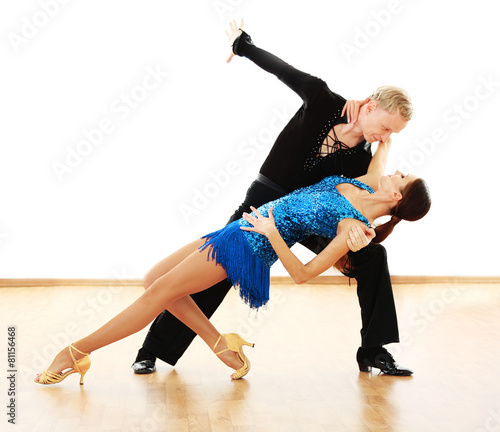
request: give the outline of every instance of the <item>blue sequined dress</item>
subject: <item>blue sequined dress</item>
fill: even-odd
[[[335,186],[342,183],[349,183],[373,193],[372,189],[364,183],[353,179],[336,176],[330,176],[313,185],[302,188],[257,208],[263,216],[267,217],[269,208],[273,208],[273,214],[278,231],[289,247],[313,234],[331,239],[336,236],[338,223],[343,219],[352,218],[359,220],[369,226],[368,220],[352,206],[346,198],[338,192]],[[242,218],[229,224],[222,229],[204,236],[205,243],[199,250],[208,249],[208,258],[213,259],[225,269],[232,284],[239,287],[240,296],[253,308],[257,308],[267,303],[269,295],[270,267],[278,258],[267,237],[258,233],[241,230],[242,226],[252,226]]]

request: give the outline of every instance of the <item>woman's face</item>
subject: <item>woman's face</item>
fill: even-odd
[[[413,175],[404,174],[397,170],[394,174],[388,175],[382,177],[380,182],[381,184],[381,188],[390,192],[394,191],[397,192],[402,193],[407,186],[412,182],[418,178]]]

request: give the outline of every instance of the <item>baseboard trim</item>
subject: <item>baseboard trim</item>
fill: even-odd
[[[500,284],[500,276],[431,276],[409,275],[392,275],[391,280],[392,284],[426,284],[449,283],[475,284],[479,283]],[[307,283],[309,284],[342,285],[349,284],[349,278],[341,275],[335,275],[331,276],[319,276]],[[294,282],[290,276],[275,276],[271,278],[271,283],[276,284],[293,284]],[[356,283],[355,279],[350,279],[351,283]]]
[[[28,287],[87,286],[91,287],[112,286],[122,286],[126,287],[131,286],[142,286],[142,279],[40,279],[34,278],[32,279],[0,279],[0,288],[17,287]],[[481,283],[500,284],[500,276],[410,276],[402,276],[394,275],[390,277],[393,284],[427,284],[450,283],[473,284]],[[341,275],[335,275],[331,276],[318,276],[307,284],[342,285],[355,284],[356,281]],[[294,283],[291,277],[287,276],[271,276],[271,284],[278,285],[289,285]]]
[[[65,286],[63,287],[72,286],[110,286],[114,287],[121,286],[142,286],[142,279],[55,279],[57,278],[49,279],[41,279],[33,278],[31,279],[0,279],[0,288],[13,287],[50,287]]]

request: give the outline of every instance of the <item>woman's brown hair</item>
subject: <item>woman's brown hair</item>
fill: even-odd
[[[395,225],[402,220],[415,221],[426,215],[429,210],[431,205],[431,201],[429,189],[425,181],[421,179],[417,179],[406,186],[402,193],[402,198],[395,207],[390,220],[385,223],[380,225],[375,228],[376,237],[372,241],[372,243],[382,243],[393,230]]]

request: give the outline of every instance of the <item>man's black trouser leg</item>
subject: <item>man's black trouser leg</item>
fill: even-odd
[[[350,254],[352,269],[352,276],[357,280],[357,294],[361,310],[362,326],[361,332],[362,348],[368,348],[376,347],[395,342],[399,342],[399,335],[396,311],[385,248],[379,244],[371,244],[359,252]]]
[[[361,311],[362,324],[361,335],[361,346],[365,348],[371,348],[394,342],[399,342],[399,338],[397,318],[385,248],[378,244],[372,244],[356,253],[349,252],[350,268],[349,276],[354,278],[357,282],[357,293]],[[328,244],[331,240],[319,237],[310,237],[301,243],[316,254],[320,253]]]

